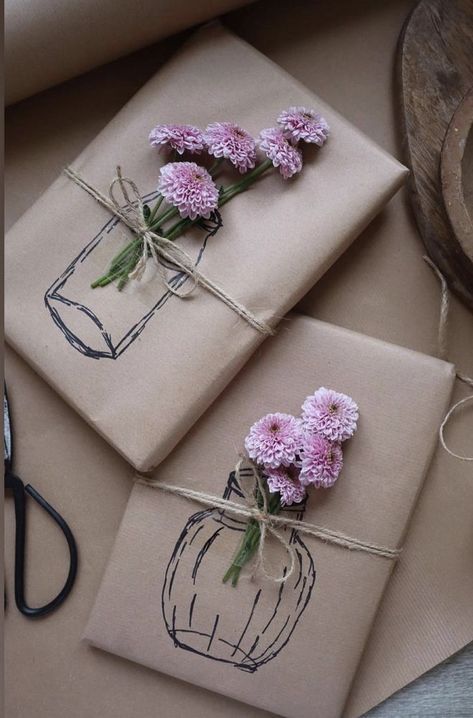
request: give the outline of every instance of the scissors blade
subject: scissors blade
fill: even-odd
[[[11,424],[9,406],[6,391],[4,391],[4,460],[5,466],[9,466],[11,464],[12,454],[12,443]]]

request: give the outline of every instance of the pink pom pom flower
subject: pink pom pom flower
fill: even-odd
[[[245,440],[245,447],[250,458],[266,468],[276,469],[282,465],[288,466],[294,462],[300,450],[303,438],[300,420],[291,415],[277,412],[279,413],[268,414],[252,425],[248,435]]]
[[[256,143],[253,137],[247,132],[236,124],[229,122],[215,122],[208,125],[204,134],[204,138],[209,154],[217,158],[223,158],[227,159],[242,173],[255,166],[256,158]]]
[[[320,435],[309,434],[306,435],[302,452],[302,462],[300,476],[300,482],[303,486],[312,485],[316,488],[329,488],[334,484],[338,477],[343,466],[343,456],[341,447],[339,444],[331,442]]]
[[[282,130],[278,128],[268,128],[260,131],[260,140],[259,145],[261,150],[271,161],[276,169],[277,167],[282,175],[286,180],[302,170],[302,153],[287,140]]]
[[[149,139],[151,145],[161,148],[168,146],[181,155],[186,151],[193,153],[200,153],[205,147],[202,130],[194,126],[185,124],[184,125],[174,124],[163,124],[157,126],[150,132]]]
[[[300,470],[293,465],[289,467],[281,467],[277,469],[270,469],[266,471],[266,476],[268,488],[271,493],[279,492],[282,506],[289,506],[295,503],[299,503],[303,501],[306,495],[306,490],[299,480],[299,476]]]
[[[349,396],[321,386],[314,394],[307,397],[302,406],[302,419],[305,431],[318,434],[332,441],[342,442],[352,437],[357,428],[357,421],[359,417],[358,405]]]
[[[193,162],[177,162],[167,164],[161,168],[158,186],[158,190],[168,203],[176,207],[183,218],[188,217],[193,220],[200,216],[206,218],[210,216],[211,212],[217,208],[219,195],[218,190],[211,176],[207,170]]]
[[[286,137],[294,142],[303,141],[321,146],[324,144],[329,134],[329,127],[324,118],[313,110],[300,106],[293,106],[280,113],[277,121],[281,126]]]

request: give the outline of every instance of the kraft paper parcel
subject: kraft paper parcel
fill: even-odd
[[[143,472],[159,464],[247,361],[264,337],[217,299],[199,287],[187,300],[171,297],[158,278],[121,293],[113,286],[93,290],[89,284],[102,273],[117,250],[127,239],[123,228],[82,189],[63,174],[9,231],[6,250],[6,332],[9,343],[128,461]],[[155,191],[160,160],[146,140],[151,127],[158,122],[180,121],[203,125],[217,118],[234,119],[253,132],[273,123],[280,109],[293,103],[318,107],[331,126],[332,136],[320,152],[314,151],[296,181],[286,184],[276,172],[222,208],[224,227],[205,244],[202,233],[191,233],[178,243],[199,261],[199,269],[263,321],[275,323],[303,296],[358,235],[402,183],[406,170],[322,102],[248,45],[216,25],[200,32],[138,93],[72,165],[90,183],[106,192],[118,165],[138,183],[144,196]]]
[[[297,570],[282,587],[264,578],[241,579],[236,588],[221,582],[245,525],[216,509],[207,509],[183,498],[141,485],[135,485],[84,637],[96,646],[193,683],[290,718],[340,717],[379,603],[393,567],[390,560],[331,545],[302,534],[291,534],[300,561]],[[331,491],[311,491],[303,519],[372,543],[394,548],[400,546],[437,441],[437,432],[451,392],[455,372],[450,364],[299,315],[291,319],[280,334],[266,343],[153,476],[165,483],[235,498],[236,489],[231,473],[249,426],[263,414],[277,410],[298,414],[304,397],[322,384],[350,394],[360,406],[359,429],[345,449],[343,474]],[[274,570],[286,564],[277,543],[268,542],[268,558]]]
[[[63,484],[55,482],[53,467],[59,477],[68,476],[67,495],[73,497],[76,519],[71,518],[83,550],[96,551],[88,588],[81,592],[82,614],[74,610],[75,621],[42,635],[40,626],[24,628],[18,620],[10,632],[10,655],[23,645],[21,665],[15,660],[9,662],[11,671],[24,673],[32,684],[31,663],[24,660],[33,642],[54,674],[57,686],[74,674],[88,690],[80,695],[69,680],[67,694],[44,697],[44,679],[36,675],[37,688],[25,697],[17,680],[8,682],[7,704],[34,711],[39,699],[47,712],[70,710],[69,690],[73,692],[76,714],[92,710],[108,716],[110,690],[125,706],[128,695],[120,689],[124,672],[140,695],[139,710],[152,712],[158,692],[167,712],[173,715],[198,693],[197,709],[216,716],[223,698],[182,685],[178,698],[173,691],[174,682],[135,667],[132,680],[130,666],[114,661],[113,684],[100,682],[100,676],[109,675],[110,659],[104,654],[76,649],[76,641],[115,529],[101,535],[100,546],[92,539],[94,519],[83,507],[90,505],[83,494],[84,470],[94,492],[97,478],[91,474],[96,461],[102,464],[101,483],[109,486],[108,500],[100,503],[101,523],[121,515],[127,484],[115,465],[97,458],[107,449],[76,417],[73,431],[68,431],[64,458],[50,456],[49,447],[56,436],[53,422],[43,429],[48,432],[47,448],[37,430],[38,415],[74,420],[73,414],[15,355],[11,372],[18,369],[17,391],[28,408],[16,426],[18,457],[27,474],[41,462],[41,487],[48,492]],[[439,447],[411,524],[401,563],[391,581],[375,623],[350,700],[348,715],[357,716],[472,639],[470,596],[471,514],[471,466],[453,461]],[[389,151],[397,154],[393,138],[396,114],[390,89],[395,41],[409,2],[383,5],[364,3],[363,48],[359,46],[360,31],[348,2],[341,1],[304,7],[304,23],[312,43],[289,41],[293,29],[301,22],[286,8],[271,9],[271,33],[263,21],[271,6],[267,3],[239,15],[236,31],[319,93]],[[421,261],[422,248],[399,193],[381,218],[316,288],[305,302],[305,309],[330,321],[432,354],[434,349],[438,283]],[[129,58],[117,73],[115,64],[69,85],[67,94],[62,87],[9,110],[7,145],[8,215],[11,224],[88,141],[117,110],[134,87],[144,83],[149,73],[145,59]],[[452,354],[468,371],[471,350],[471,321],[455,302],[451,334]],[[92,454],[86,465],[72,467],[65,457],[69,449],[85,441]],[[451,424],[449,434],[458,448],[468,446],[468,417]],[[249,712],[242,704],[226,701],[225,713]],[[55,647],[59,631],[66,656],[59,658]],[[49,565],[48,558],[40,551],[34,566]],[[437,632],[439,611],[449,631]],[[356,89],[345,70],[347,66],[357,75]],[[270,43],[280,28],[287,40]],[[86,101],[99,92],[102,100],[98,105]],[[336,16],[337,32],[327,32]],[[86,103],[89,116],[80,114]],[[130,83],[131,67],[136,77]],[[51,145],[51,126],[55,139]]]

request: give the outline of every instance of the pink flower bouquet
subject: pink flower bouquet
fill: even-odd
[[[303,401],[301,418],[280,412],[267,414],[253,424],[245,440],[245,449],[262,477],[262,482],[256,490],[256,503],[261,508],[265,503],[269,514],[278,514],[284,507],[304,502],[308,487],[327,488],[333,486],[339,476],[343,466],[342,442],[352,437],[356,430],[359,413],[357,404],[347,395],[322,387]],[[239,548],[231,565],[223,578],[224,583],[231,579],[233,587],[237,584],[241,569],[254,556],[260,541],[260,529],[258,521],[250,519]],[[260,494],[262,490],[266,492],[265,501]]]
[[[291,107],[278,115],[278,126],[261,130],[258,141],[236,124],[231,122],[213,122],[203,131],[191,125],[158,125],[149,134],[150,145],[172,152],[173,160],[161,167],[157,189],[159,194],[153,207],[143,205],[143,218],[149,231],[172,241],[194,225],[209,229],[204,220],[213,220],[217,230],[222,224],[219,209],[238,194],[244,191],[270,168],[277,168],[284,179],[288,179],[301,172],[303,164],[302,143],[311,143],[321,147],[330,133],[326,120],[313,110],[302,107]],[[106,286],[115,280],[120,291],[131,278],[139,278],[142,272],[136,270],[143,256],[143,247],[153,257],[152,247],[145,247],[143,237],[136,231],[135,236],[113,259],[106,273],[91,284],[93,288]],[[226,186],[217,186],[217,178],[223,162],[245,176]],[[262,156],[258,162],[258,152]]]

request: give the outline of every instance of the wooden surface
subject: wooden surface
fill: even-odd
[[[416,219],[428,253],[447,279],[450,286],[473,311],[473,251],[465,239],[459,240],[452,228],[443,200],[440,176],[440,156],[446,133],[455,112],[473,84],[473,0],[421,0],[406,23],[400,40],[398,68],[407,164],[411,168],[410,194]]]
[[[454,114],[447,131],[444,141],[441,154],[441,181],[443,197],[446,211],[453,231],[464,252],[469,258],[473,260],[473,87],[466,95]]]
[[[473,643],[451,658],[443,664],[438,666],[366,714],[363,718],[472,718],[473,714]]]

